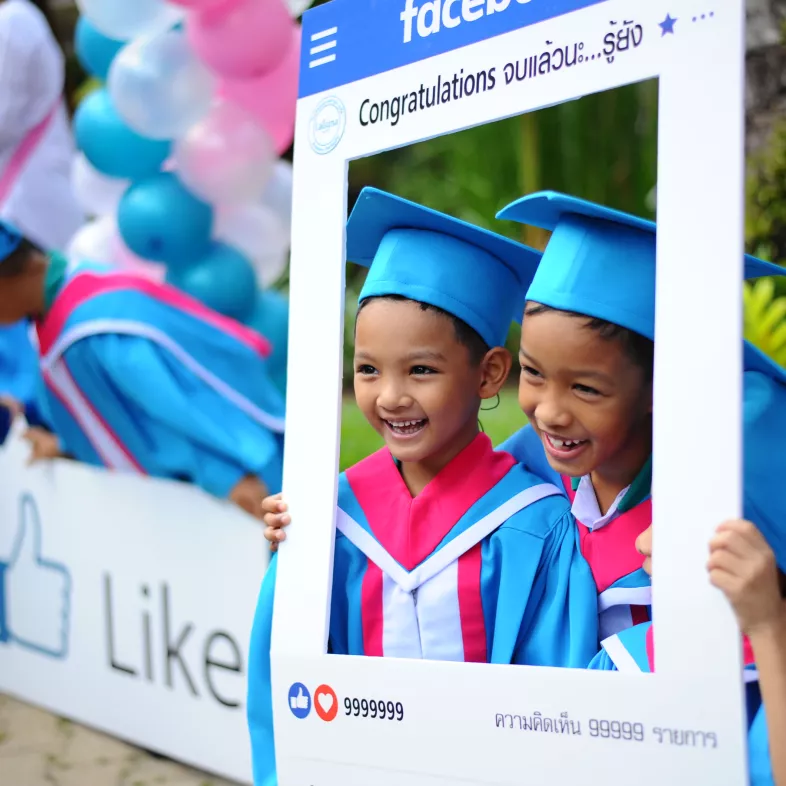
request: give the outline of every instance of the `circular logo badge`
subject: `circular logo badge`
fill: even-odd
[[[336,694],[330,686],[322,684],[315,690],[315,710],[318,716],[324,721],[329,722],[334,720],[338,711],[338,700]]]
[[[294,683],[289,690],[288,699],[290,709],[294,716],[300,719],[306,718],[309,714],[311,709],[311,697],[307,688],[301,683]]]
[[[320,102],[312,115],[309,130],[309,138],[312,149],[318,154],[323,155],[328,153],[335,149],[343,136],[346,124],[346,112],[343,104],[337,97],[329,97]]]

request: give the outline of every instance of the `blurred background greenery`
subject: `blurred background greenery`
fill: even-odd
[[[349,210],[363,186],[372,185],[516,238],[534,247],[543,248],[549,235],[539,230],[494,220],[494,215],[504,205],[526,193],[542,189],[562,191],[654,219],[657,166],[657,82],[649,81],[594,95],[576,101],[352,162],[349,172]],[[771,261],[786,265],[786,119],[768,124],[768,132],[747,158],[746,223],[746,250]],[[786,365],[786,277],[759,281],[745,289],[745,335],[779,362]],[[351,392],[353,329],[357,297],[366,271],[349,264],[347,274],[344,375],[346,385],[342,466],[347,466],[379,446],[379,440],[355,408]],[[72,38],[78,12],[71,2],[51,2],[46,10],[68,58],[68,94],[72,108],[96,85],[86,79],[73,55]],[[524,422],[512,391],[507,391],[498,409],[484,414],[483,424],[496,443]],[[752,113],[750,94],[760,95],[762,85],[783,79],[783,40],[774,60],[771,49],[764,53],[769,60],[752,64],[749,48],[748,113]],[[515,352],[519,333],[513,326],[508,344]],[[285,275],[278,286],[286,291],[288,281]],[[712,296],[712,280],[707,280],[707,295]],[[751,73],[761,85],[751,84]]]

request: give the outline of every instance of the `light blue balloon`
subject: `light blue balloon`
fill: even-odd
[[[272,352],[267,361],[269,374],[273,382],[283,395],[286,391],[288,347],[289,307],[288,298],[274,290],[264,290],[258,293],[254,310],[247,324],[258,332],[272,343]]]
[[[210,249],[213,223],[213,211],[210,206],[196,197],[184,187],[175,174],[166,172],[155,175],[130,186],[120,201],[117,219],[119,232],[128,248],[142,258],[166,263],[173,272],[181,272],[200,262]]]
[[[77,144],[94,168],[107,176],[134,181],[156,174],[170,154],[171,142],[148,139],[131,130],[121,119],[114,107],[106,89],[100,89],[90,93],[80,104],[74,117],[74,132]]]
[[[221,242],[214,241],[205,256],[195,264],[181,271],[169,270],[167,276],[167,282],[177,287],[216,311],[244,323],[253,312],[256,300],[256,278],[254,270],[249,260],[233,248]]]
[[[124,47],[125,42],[107,37],[96,29],[85,17],[80,17],[76,24],[74,44],[75,53],[80,63],[86,72],[102,81],[106,80],[110,65],[118,52]]]

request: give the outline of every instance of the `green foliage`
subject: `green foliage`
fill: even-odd
[[[746,227],[746,244],[752,254],[780,264],[786,263],[786,120],[782,120],[774,127],[769,144],[749,162],[747,184]]]
[[[748,162],[746,197],[746,246],[750,253],[781,265],[786,265],[786,121],[782,120],[774,126],[769,143]],[[780,364],[786,366],[786,275],[768,279],[761,279],[752,284],[746,284],[744,295],[745,319],[745,337]]]
[[[770,278],[764,278],[751,283],[746,283],[744,287],[744,337],[781,365],[786,365],[786,297],[776,295],[774,280]]]

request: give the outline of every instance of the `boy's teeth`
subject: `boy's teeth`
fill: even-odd
[[[553,437],[549,437],[553,445],[558,448],[564,448],[562,447],[570,448],[575,446],[579,444],[581,440],[564,440]]]

